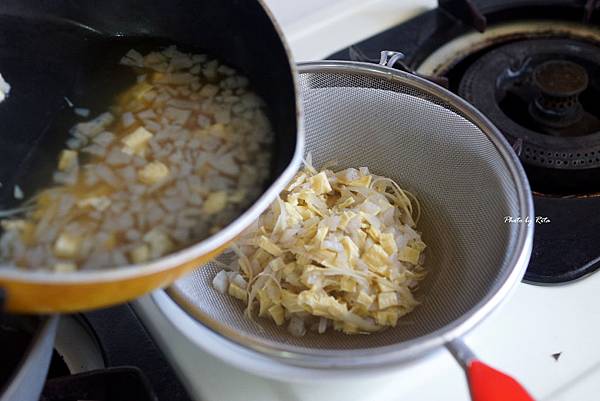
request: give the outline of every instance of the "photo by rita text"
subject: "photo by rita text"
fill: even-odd
[[[504,216],[504,223],[515,224],[531,224],[532,222],[536,224],[546,224],[551,223],[551,218],[544,216],[536,216],[532,219],[531,216],[519,217],[521,216]]]

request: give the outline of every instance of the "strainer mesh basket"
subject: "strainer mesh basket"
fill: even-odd
[[[367,166],[374,173],[392,178],[416,195],[422,206],[422,218],[417,227],[428,246],[425,265],[428,274],[415,296],[422,303],[414,311],[399,320],[397,327],[374,334],[352,336],[330,330],[325,335],[309,332],[303,337],[294,337],[283,327],[278,327],[269,320],[256,317],[254,322],[244,316],[244,303],[215,291],[211,281],[220,268],[216,263],[209,263],[174,284],[168,292],[180,305],[203,324],[229,339],[261,352],[293,360],[295,356],[346,356],[370,358],[416,344],[422,338],[440,333],[476,311],[499,290],[512,274],[527,231],[518,225],[504,223],[505,216],[522,216],[528,213],[522,179],[506,152],[507,144],[498,140],[499,134],[468,120],[472,110],[450,94],[417,78],[382,67],[345,63],[333,63],[328,67],[309,65],[302,68],[299,83],[305,112],[306,152],[310,152],[316,167],[325,162],[336,161],[339,168]]]

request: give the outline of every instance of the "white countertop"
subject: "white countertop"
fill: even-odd
[[[280,24],[289,43],[296,61],[308,61],[322,59],[332,53],[398,24],[428,9],[436,6],[437,0],[264,0]],[[385,50],[399,50],[397,49],[381,49]]]

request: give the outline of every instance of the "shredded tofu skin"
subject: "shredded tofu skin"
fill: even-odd
[[[73,127],[66,147],[58,156],[53,185],[38,192],[19,208],[0,215],[9,218],[1,221],[0,258],[7,265],[30,269],[48,268],[60,272],[139,264],[155,259],[206,238],[231,222],[261,194],[264,182],[268,178],[273,135],[263,101],[250,89],[248,80],[232,69],[205,55],[184,53],[173,46],[144,55],[132,49],[120,61],[137,75],[135,82],[120,96],[109,110]],[[23,192],[15,186],[15,198],[23,198]],[[75,110],[82,118],[89,110]]]
[[[297,175],[257,223],[233,248],[238,257],[229,271],[222,271],[214,278],[213,287],[247,303],[246,315],[252,318],[256,315],[272,320],[278,325],[286,324],[292,334],[302,336],[308,329],[323,333],[330,328],[349,334],[370,333],[396,326],[398,319],[413,310],[418,304],[413,295],[419,282],[426,275],[423,268],[425,244],[416,228],[420,213],[419,203],[413,195],[402,189],[391,179],[371,174],[367,168],[350,168],[337,172],[326,170],[318,172],[307,163],[306,168]]]

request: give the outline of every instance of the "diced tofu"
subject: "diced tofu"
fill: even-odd
[[[246,289],[248,284],[241,274],[237,273],[231,278],[230,276],[230,278],[231,282],[235,284],[239,287],[243,289]]]
[[[372,176],[368,175],[370,176],[364,176],[360,178],[349,183],[350,185],[354,186],[365,187],[369,187],[372,179]]]
[[[306,333],[306,329],[304,321],[300,318],[296,316],[292,316],[289,322],[288,326],[288,330],[292,335],[297,336],[302,336]]]
[[[267,293],[264,289],[262,289],[258,292],[259,308],[259,316],[265,316],[268,314],[268,310],[272,305],[273,307],[273,302],[270,298]]]
[[[168,177],[170,172],[168,167],[160,161],[153,161],[145,166],[140,170],[138,172],[138,178],[142,183],[150,185],[158,182],[163,180]]]
[[[107,197],[101,196],[103,197],[96,197],[86,198],[79,201],[77,203],[78,206],[83,208],[88,206],[93,208],[99,211],[103,211],[107,209],[111,204],[111,200]]]
[[[225,138],[229,136],[230,135],[230,131],[225,127],[225,125],[218,123],[211,125],[207,128],[207,132],[211,135],[220,138]]]
[[[340,289],[343,291],[350,292],[354,292],[356,288],[356,283],[351,277],[345,276],[341,279],[340,285]]]
[[[269,281],[265,286],[264,290],[269,298],[274,303],[280,303],[281,301],[281,289],[277,285],[272,282],[274,281]]]
[[[219,91],[219,87],[215,85],[210,84],[206,84],[200,91],[199,94],[204,97],[210,97],[208,98],[215,96]]]
[[[283,252],[279,246],[278,246],[274,243],[268,238],[264,236],[260,236],[257,242],[257,246],[258,246],[263,249],[270,254],[276,257],[280,256]]]
[[[374,216],[381,212],[381,208],[377,205],[370,201],[366,201],[361,204],[359,208],[360,208],[361,212],[365,213],[369,215]]]
[[[357,303],[368,309],[370,307],[374,300],[374,298],[370,296],[363,291],[360,291],[360,292],[356,300]]]
[[[388,308],[392,306],[397,306],[398,304],[397,294],[395,292],[391,291],[386,291],[388,292],[383,292],[379,294],[377,298],[378,302],[379,309],[382,310]]]
[[[165,255],[173,249],[174,245],[169,237],[159,229],[155,228],[149,232],[144,235],[143,239],[150,247],[150,253],[151,257],[157,257]]]
[[[215,214],[220,212],[226,207],[227,203],[227,193],[224,191],[216,191],[218,192],[213,192],[209,194],[206,200],[203,205],[203,212],[207,214]]]
[[[182,85],[189,84],[194,81],[195,77],[192,74],[188,73],[170,73],[165,76],[165,81],[168,83],[176,85]]]
[[[75,114],[81,117],[86,118],[90,115],[90,109],[84,108],[75,108],[74,111]]]
[[[143,57],[140,53],[133,49],[130,49],[126,54],[121,60],[120,63],[124,65],[140,67],[143,67],[144,58]]]
[[[302,219],[307,220],[313,217],[315,215],[314,214],[309,208],[302,206],[301,207],[297,207],[297,212],[301,215]]]
[[[57,262],[53,267],[55,272],[72,272],[77,270],[77,267],[75,263],[69,262]]]
[[[60,155],[59,159],[58,168],[61,171],[66,171],[77,165],[78,152],[73,150],[63,150]]]
[[[407,246],[406,246],[398,251],[398,259],[401,261],[408,262],[413,264],[417,264],[419,259],[420,253],[420,251]]]
[[[172,71],[184,69],[188,69],[188,68],[192,67],[193,63],[192,58],[187,55],[180,55],[171,59],[169,66],[170,70]]]
[[[373,271],[381,274],[387,270],[388,261],[387,260],[388,256],[384,250],[380,245],[375,244],[368,249],[364,252],[363,257],[364,261],[368,264],[369,268]]]
[[[130,112],[127,112],[122,115],[122,122],[123,126],[127,128],[134,124],[136,120],[135,119],[134,115]]]
[[[380,241],[381,245],[387,254],[390,255],[397,251],[397,245],[393,234],[389,233],[385,233],[387,234],[382,234],[380,237]]]
[[[327,308],[330,315],[339,320],[344,320],[348,312],[348,311],[345,305],[339,302],[333,297],[330,296],[326,298],[328,300],[327,304]]]
[[[348,168],[348,169],[338,172],[336,176],[340,182],[340,183],[348,185],[357,186],[368,187],[370,184],[372,176],[368,175],[363,176],[361,172],[353,168]]]
[[[164,116],[169,120],[174,122],[174,123],[182,126],[186,124],[191,114],[191,110],[185,110],[172,107],[167,107],[164,112]]]
[[[62,233],[55,242],[53,250],[55,255],[62,258],[73,258],[77,256],[82,238],[68,233]]]
[[[314,192],[318,195],[330,192],[332,188],[326,175],[324,171],[319,174],[312,176],[309,180],[311,186]]]
[[[281,304],[291,313],[300,312],[304,312],[303,306],[298,303],[298,295],[284,289],[281,293]]]
[[[285,210],[287,214],[287,221],[288,225],[292,226],[302,221],[303,217],[300,213],[298,209],[298,207],[294,206],[289,203],[285,202],[284,205]]]
[[[379,311],[375,313],[376,320],[378,324],[385,326],[390,326],[395,327],[397,323],[398,318],[398,314],[396,310],[388,310],[384,311]]]
[[[240,300],[245,301],[247,300],[247,294],[246,290],[243,289],[234,283],[233,282],[229,284],[228,293],[230,295]]]
[[[74,128],[74,130],[77,134],[85,136],[89,138],[94,136],[103,131],[105,127],[106,127],[114,121],[114,117],[111,113],[107,112],[100,115],[92,120],[91,121],[77,124]]]
[[[133,263],[143,263],[149,260],[150,258],[150,249],[148,245],[144,244],[137,247],[133,249],[130,253],[130,257]]]
[[[342,331],[347,334],[354,334],[359,333],[359,329],[358,326],[348,322],[344,322],[342,327]]]
[[[274,322],[279,326],[283,325],[285,318],[284,320],[285,315],[283,307],[281,305],[277,304],[272,306],[268,309],[268,311]]]
[[[353,205],[355,203],[355,199],[351,196],[347,198],[342,202],[336,204],[337,208],[342,209],[346,208]]]
[[[370,237],[375,241],[379,241],[381,236],[381,233],[376,227],[372,226],[368,226],[365,230],[369,237]]]
[[[15,199],[19,199],[19,200],[24,198],[24,194],[22,189],[21,189],[19,185],[15,185],[13,191],[13,195]]]
[[[394,291],[394,288],[392,283],[388,280],[381,277],[377,279],[377,284],[379,291],[383,292]]]
[[[363,249],[365,245],[367,237],[367,234],[362,230],[358,230],[353,233],[351,233],[352,240],[354,241],[357,246],[361,249]]]
[[[348,224],[356,215],[354,212],[350,211],[344,211],[344,213],[342,214],[338,228],[344,231]]]
[[[145,94],[152,90],[154,86],[146,82],[140,82],[132,91],[132,95],[134,99],[138,100],[143,98]]]
[[[235,176],[239,175],[240,171],[239,164],[235,161],[232,153],[228,153],[212,160],[211,164],[215,169],[224,174],[228,175]]]
[[[214,278],[212,283],[214,288],[218,291],[223,294],[226,294],[228,290],[229,283],[229,279],[227,273],[228,272],[224,270],[220,270]]]
[[[29,223],[24,220],[20,219],[18,220],[4,220],[0,221],[0,226],[5,230],[9,231],[23,230]]]
[[[125,146],[123,147],[122,151],[127,154],[131,155],[136,154],[142,156],[148,144],[149,140],[153,137],[152,133],[143,127],[139,127],[132,133],[124,137],[121,141]]]
[[[287,191],[291,191],[295,188],[301,185],[306,181],[307,175],[304,173],[300,173],[296,175],[296,176],[288,186],[286,189]]]
[[[409,243],[409,245],[410,247],[419,251],[420,252],[422,252],[427,247],[425,243],[422,241],[418,240],[414,240]]]

